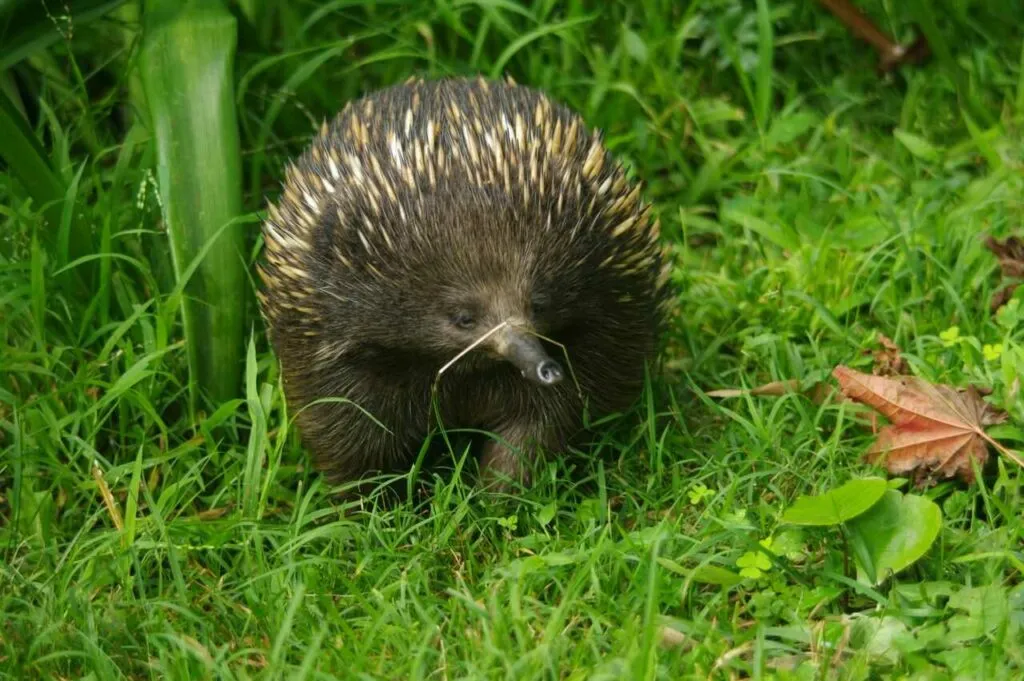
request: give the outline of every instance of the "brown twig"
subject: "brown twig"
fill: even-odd
[[[878,71],[884,74],[905,64],[922,62],[930,56],[930,50],[926,37],[918,30],[918,38],[908,47],[899,44],[881,30],[860,10],[848,0],[817,0],[829,10],[857,37],[871,45],[879,54]]]

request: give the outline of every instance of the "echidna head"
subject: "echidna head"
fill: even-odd
[[[443,287],[430,311],[433,318],[427,326],[433,329],[436,342],[454,355],[464,351],[478,353],[499,361],[507,361],[517,368],[525,378],[541,385],[556,385],[562,380],[564,373],[558,362],[551,358],[537,336],[550,328],[545,315],[546,296],[543,292],[526,290],[494,277],[487,283],[464,284],[450,284]]]

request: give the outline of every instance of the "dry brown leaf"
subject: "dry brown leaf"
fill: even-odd
[[[985,245],[998,259],[1003,276],[1013,279],[1024,279],[1024,238],[1013,235],[1002,241],[988,235],[985,240]],[[994,294],[990,304],[990,309],[994,313],[1012,297],[1020,282],[1012,282],[999,290]]]
[[[800,380],[795,380],[779,381],[773,382],[749,389],[721,389],[708,392],[707,395],[713,397],[734,397],[748,394],[755,395],[763,395],[780,396],[789,392],[799,392],[800,386]]]
[[[845,401],[846,397],[837,393],[831,382],[821,381],[815,382],[803,387],[804,381],[797,379],[770,382],[750,389],[720,389],[707,392],[708,397],[721,398],[737,397],[746,395],[779,397],[790,393],[799,393],[818,405],[831,398],[836,401]],[[872,354],[874,361],[872,372],[877,375],[898,375],[904,372],[906,364],[901,355],[901,349],[889,338],[880,332],[877,338],[881,348],[875,351],[865,350],[864,355]]]
[[[901,350],[893,341],[883,334],[878,334],[878,341],[883,348],[873,353],[874,362],[872,373],[876,375],[889,376],[900,375],[904,373],[907,365],[901,355]]]
[[[1002,241],[988,235],[985,240],[985,246],[997,256],[1003,275],[1012,278],[1024,278],[1024,238],[1013,235]]]
[[[232,506],[229,503],[229,505],[222,507],[206,509],[197,513],[196,516],[199,520],[209,521],[218,519],[223,517],[231,510]]]
[[[659,629],[658,633],[660,644],[666,648],[684,648],[688,649],[693,647],[694,641],[687,635],[671,627],[662,625]]]
[[[692,233],[687,238],[687,244],[690,248],[697,249],[718,245],[720,238],[718,234],[711,232],[701,232],[699,233]]]
[[[990,304],[990,310],[993,315],[1005,304],[1012,298],[1016,290],[1020,284],[1019,282],[1015,282],[1000,289],[993,294]]]
[[[795,379],[772,382],[749,389],[721,389],[707,392],[708,397],[718,397],[723,398],[747,395],[762,396],[780,396],[790,393],[799,393],[816,403],[821,404],[835,391],[832,386],[824,382],[816,382],[801,390],[802,381]]]
[[[900,475],[914,472],[919,481],[934,474],[947,478],[958,476],[970,484],[974,479],[972,460],[982,466],[989,456],[986,443],[991,444],[1023,466],[1019,458],[990,438],[985,432],[985,427],[1005,421],[1008,414],[995,409],[985,402],[973,386],[961,391],[946,385],[936,385],[914,376],[884,377],[865,374],[841,365],[833,371],[842,392],[851,399],[864,404],[883,414],[891,423],[880,431],[878,437],[865,456],[872,463],[884,458],[884,465],[890,473]]]

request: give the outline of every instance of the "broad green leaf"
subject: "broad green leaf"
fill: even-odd
[[[772,539],[770,547],[771,552],[778,556],[783,556],[790,560],[799,560],[806,554],[806,548],[803,530],[793,528],[782,531],[775,535]]]
[[[688,112],[694,123],[702,127],[707,127],[730,122],[742,122],[745,118],[745,113],[743,109],[738,107],[724,99],[716,98],[699,98],[687,104]]]
[[[736,565],[741,568],[740,575],[752,578],[758,578],[765,572],[771,569],[772,565],[771,561],[765,554],[760,551],[755,552],[747,551],[736,561]]]
[[[940,603],[945,604],[946,600],[958,590],[960,586],[950,581],[926,581],[914,583],[902,583],[894,585],[894,591],[908,606],[919,607],[923,605],[938,607]]]
[[[157,175],[175,272],[180,284],[190,263],[205,246],[209,247],[195,272],[188,279],[181,308],[188,349],[193,404],[199,391],[220,402],[238,395],[242,366],[246,286],[244,236],[241,221],[241,158],[234,94],[234,65],[237,37],[236,19],[219,0],[150,0],[144,4],[144,33],[140,57],[140,73],[157,151]]]
[[[852,519],[866,512],[881,499],[887,488],[886,479],[875,477],[850,480],[839,487],[821,495],[813,496],[802,495],[796,501],[782,516],[783,522],[799,525],[825,526],[839,524]]]
[[[536,516],[535,516],[538,522],[543,526],[548,525],[554,518],[557,511],[557,503],[553,501],[547,504],[537,511]]]
[[[241,405],[245,404],[245,400],[237,397],[236,399],[224,402],[217,410],[203,421],[200,425],[202,429],[210,431],[216,428],[236,412]]]
[[[623,33],[623,41],[626,50],[633,59],[640,63],[646,63],[648,56],[648,49],[642,38],[635,32],[628,28],[624,28]]]
[[[965,587],[950,597],[947,607],[966,613],[961,628],[965,635],[973,634],[972,638],[990,634],[1003,625],[1010,616],[1010,603],[1007,589],[998,583],[974,587]]]
[[[694,581],[728,587],[734,586],[742,581],[742,578],[736,573],[725,568],[713,565],[702,565],[692,570],[691,575]]]
[[[550,566],[560,566],[576,564],[584,561],[586,557],[585,553],[570,551],[562,551],[545,554],[539,556],[545,565]]]
[[[740,202],[733,201],[723,207],[722,216],[723,220],[734,223],[759,235],[781,248],[793,251],[799,250],[801,244],[800,237],[791,226],[770,221],[757,216],[743,209]]]
[[[798,112],[782,117],[776,118],[766,135],[765,144],[769,148],[790,143],[811,129],[820,122],[820,117],[816,114],[808,112]]]
[[[939,157],[939,153],[938,149],[922,137],[907,132],[900,129],[895,129],[893,133],[899,142],[911,152],[915,157],[932,162],[937,161]]]
[[[712,564],[703,564],[691,569],[687,568],[672,560],[659,556],[656,560],[663,567],[676,574],[690,578],[695,582],[731,587],[742,582],[742,577],[731,570]]]
[[[996,582],[972,587],[963,587],[949,596],[946,606],[949,610],[958,612],[946,621],[948,630],[945,634],[946,640],[956,643],[962,643],[986,637],[999,637],[1001,631],[1019,629],[1019,622],[1023,613],[1021,597],[1024,593],[1019,584],[1010,589]]]
[[[902,652],[916,649],[921,645],[914,637],[905,623],[896,617],[891,616],[873,617],[855,617],[850,639],[856,650],[865,652],[875,663],[893,665],[898,663]]]
[[[890,576],[901,571],[922,557],[935,541],[941,528],[942,515],[939,507],[928,498],[917,495],[905,495],[895,490],[887,490],[877,504],[848,523],[851,545],[858,563],[859,570],[872,584],[878,584]]]
[[[1013,440],[1019,442],[1024,442],[1024,429],[1010,424],[1003,424],[994,426],[987,431],[992,438],[1000,440]]]

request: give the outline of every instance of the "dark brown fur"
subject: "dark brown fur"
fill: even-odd
[[[531,89],[512,84],[461,79],[433,82],[414,81],[378,92],[345,108],[289,169],[284,191],[264,226],[266,257],[260,268],[266,289],[260,295],[271,339],[282,365],[286,393],[302,434],[319,468],[335,481],[350,481],[372,473],[406,471],[436,419],[430,407],[434,382],[444,427],[479,428],[502,437],[484,446],[482,470],[527,482],[521,457],[562,449],[582,425],[582,406],[572,375],[553,387],[530,382],[488,342],[467,353],[437,378],[441,367],[494,326],[511,319],[527,330],[563,344],[568,352],[546,342],[547,352],[575,375],[592,416],[629,408],[641,391],[646,363],[655,358],[665,296],[666,268],[655,224],[636,188],[575,114]],[[457,328],[453,315],[463,309],[478,323],[474,329]],[[305,406],[322,397],[341,397],[351,402]]]

